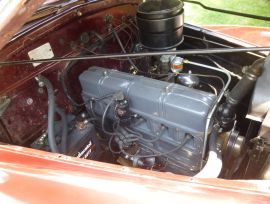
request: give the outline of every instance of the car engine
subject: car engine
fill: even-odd
[[[96,67],[91,67],[80,75],[80,82],[82,86],[82,95],[88,110],[92,117],[98,115],[102,116],[102,130],[110,136],[129,160],[132,161],[133,166],[152,168],[156,166],[165,170],[177,173],[188,174],[193,171],[195,172],[199,170],[201,163],[204,140],[204,128],[207,115],[216,98],[214,94],[191,88],[181,85],[129,74],[113,70]],[[106,127],[104,123],[108,123],[116,125],[114,131],[112,126]],[[110,95],[103,100],[99,101],[94,100]],[[93,101],[92,108],[89,103]],[[156,161],[158,156],[159,161]]]
[[[270,141],[269,136],[269,109],[270,105],[268,93],[270,58],[265,53],[252,51],[226,38],[209,31],[184,23],[184,9],[182,0],[150,0],[139,4],[132,2],[122,4],[117,1],[110,9],[100,1],[85,4],[87,9],[70,10],[70,20],[62,25],[61,22],[68,18],[63,15],[53,32],[36,39],[35,44],[23,47],[12,55],[25,59],[27,55],[30,60],[15,61],[1,63],[0,78],[5,75],[11,81],[21,77],[15,84],[13,90],[8,81],[0,85],[12,91],[4,98],[0,98],[0,141],[80,158],[162,172],[166,172],[203,178],[264,178],[269,170]],[[26,33],[20,44],[27,44],[28,40],[40,35],[35,33],[29,38]],[[104,9],[96,10],[95,4],[99,4]]]
[[[237,124],[237,117],[236,112],[238,105],[252,89],[257,79],[262,73],[262,60],[257,61],[246,69],[242,76],[229,71],[211,58],[201,57],[212,62],[215,66],[196,62],[198,57],[186,59],[176,54],[158,54],[158,52],[174,53],[184,41],[183,26],[183,2],[178,0],[162,1],[146,1],[138,6],[136,16],[136,29],[137,43],[132,45],[132,52],[136,54],[142,52],[155,52],[156,56],[139,56],[134,58],[128,57],[122,67],[114,69],[94,65],[83,70],[78,77],[81,89],[81,97],[84,103],[78,104],[69,95],[67,86],[64,81],[65,70],[62,76],[62,85],[67,95],[75,106],[84,106],[87,110],[80,116],[74,116],[68,123],[72,130],[64,141],[62,136],[61,145],[53,144],[50,138],[50,128],[48,128],[48,136],[51,150],[57,152],[61,151],[79,157],[120,164],[122,165],[192,176],[205,177],[217,177],[220,173],[223,165],[223,174],[232,174],[232,169],[236,168],[244,145],[245,139],[235,128]],[[109,28],[115,41],[121,49],[122,53],[127,53],[122,37],[115,29]],[[57,135],[60,139],[63,133],[63,128],[59,122]],[[237,79],[230,92],[227,90],[232,81],[232,76]],[[226,155],[225,162],[221,162],[221,151]],[[106,44],[96,32],[91,34]],[[67,69],[74,69],[75,64],[69,63]],[[36,79],[40,82],[47,82],[40,78]],[[221,100],[226,94],[226,100]],[[220,134],[221,139],[216,141]],[[208,155],[207,161],[204,159]]]

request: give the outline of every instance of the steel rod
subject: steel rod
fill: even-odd
[[[215,54],[234,53],[245,52],[266,51],[270,51],[270,47],[248,47],[246,48],[224,48],[202,49],[191,49],[185,50],[163,51],[148,52],[132,53],[123,53],[105,54],[101,54],[85,56],[64,57],[60,57],[43,59],[30,60],[10,61],[4,61],[0,62],[0,66],[17,65],[19,65],[37,63],[59,62],[64,61],[85,60],[101,59],[112,58],[135,57],[149,56],[168,55],[180,55],[184,56],[188,55],[205,54]]]

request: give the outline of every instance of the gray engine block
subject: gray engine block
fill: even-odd
[[[170,171],[187,175],[193,175],[199,170],[202,156],[203,144],[205,139],[203,134],[207,115],[216,98],[214,94],[186,87],[178,84],[161,81],[141,76],[132,75],[114,70],[97,67],[92,67],[80,74],[79,78],[82,88],[82,95],[86,105],[90,98],[98,98],[111,93],[122,90],[125,95],[128,98],[131,112],[140,116],[146,120],[131,128],[141,133],[146,138],[152,139],[154,133],[158,132],[161,126],[167,127],[158,140],[151,143],[145,141],[143,145],[159,152],[167,152],[180,145],[187,133],[192,135],[192,139],[187,142],[184,147],[162,157],[167,162],[166,171]],[[100,112],[104,111],[104,106],[95,107],[95,111]]]

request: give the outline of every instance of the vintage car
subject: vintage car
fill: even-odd
[[[137,0],[69,0],[53,1],[33,0],[1,0],[0,5],[0,143],[0,203],[270,203],[270,106],[270,39],[270,28],[210,26],[202,28],[184,22],[184,0],[151,0],[144,2]],[[267,17],[210,8],[200,4],[206,8],[217,12],[270,21]]]

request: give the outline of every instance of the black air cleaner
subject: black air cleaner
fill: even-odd
[[[137,21],[139,29],[140,39],[142,45],[147,48],[153,50],[166,50],[171,49],[175,47],[181,43],[183,39],[183,31],[184,15],[183,2],[179,0],[151,0],[143,3],[139,5],[137,12]]]

